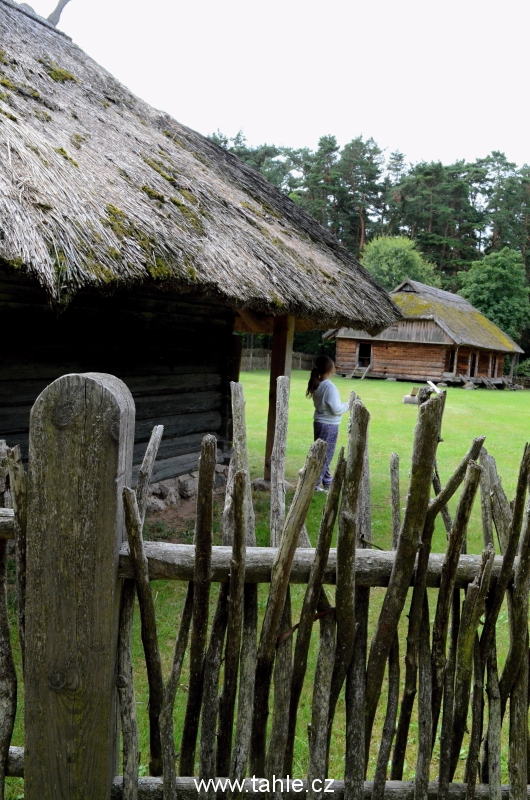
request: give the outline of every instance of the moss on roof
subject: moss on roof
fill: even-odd
[[[487,318],[462,297],[449,292],[429,287],[416,281],[408,280],[392,292],[391,297],[406,319],[434,319],[453,340],[457,345],[466,345],[505,352],[523,352],[515,342],[494,323]]]

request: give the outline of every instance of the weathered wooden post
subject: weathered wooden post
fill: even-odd
[[[52,383],[38,398],[31,412],[28,490],[25,699],[25,799],[30,800],[102,800],[109,797],[117,762],[116,678],[120,585],[117,577],[119,549],[124,535],[122,493],[124,485],[130,485],[135,411],[132,397],[125,384],[110,375],[89,373],[66,375]]]
[[[271,362],[270,367],[269,401],[265,455],[264,481],[271,481],[271,458],[274,441],[276,418],[277,378],[282,375],[290,378],[292,363],[293,343],[295,328],[295,318],[290,314],[274,318]]]

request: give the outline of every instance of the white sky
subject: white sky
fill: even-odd
[[[64,10],[59,27],[97,61],[147,102],[206,135],[218,129],[231,136],[241,128],[252,145],[266,142],[296,147],[315,147],[321,134],[335,134],[342,145],[358,135],[372,136],[381,147],[404,152],[410,161],[472,159],[499,149],[519,165],[530,162],[528,94],[529,81],[528,34],[530,27],[530,4],[525,0],[408,0],[270,0],[266,3],[237,0],[162,0],[140,3],[136,0],[72,0]],[[57,0],[28,0],[38,13],[48,16]]]

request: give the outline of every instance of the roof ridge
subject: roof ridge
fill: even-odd
[[[390,292],[390,294],[398,294],[403,292],[403,288],[406,284],[410,284],[415,289],[417,294],[422,295],[427,295],[437,297],[448,302],[455,302],[461,305],[471,305],[467,299],[456,293],[437,287],[428,285],[412,279],[406,279]]]
[[[26,8],[21,7],[21,5],[13,0],[0,0],[0,3],[22,14],[68,40],[72,41],[70,37],[62,31],[58,29],[45,18],[40,16],[36,12],[32,13]]]

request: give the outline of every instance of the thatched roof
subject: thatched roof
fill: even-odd
[[[231,154],[135,97],[64,35],[9,0],[0,0],[0,220],[0,258],[38,280],[55,302],[65,303],[83,287],[110,289],[125,283],[157,282],[174,290],[215,297],[237,308],[246,308],[262,315],[292,314],[311,321],[312,326],[353,325],[377,332],[400,316],[387,295],[339,243],[293,202]]]
[[[433,320],[453,344],[509,353],[522,353],[523,351],[511,338],[461,296],[408,279],[390,293],[392,299],[403,315],[404,321],[411,320]],[[343,329],[335,333],[338,337],[355,338],[370,338],[365,331],[359,330]],[[375,337],[387,340],[400,340],[399,332],[400,322],[395,326]],[[445,341],[443,334],[439,341]]]

